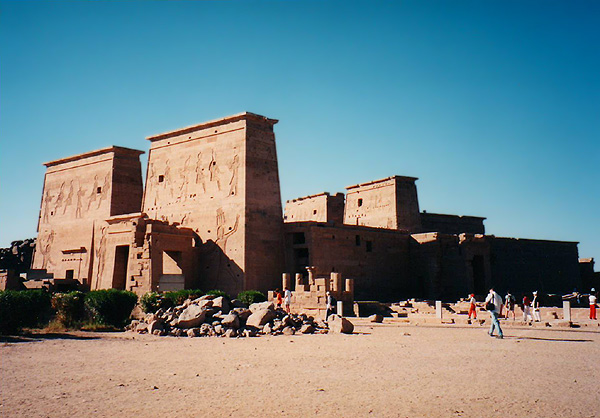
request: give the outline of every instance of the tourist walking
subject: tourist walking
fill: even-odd
[[[523,320],[524,322],[528,321],[533,320],[532,316],[531,315],[530,307],[531,303],[527,295],[524,295],[522,302],[523,304]]]
[[[592,288],[589,297],[590,311],[589,318],[595,320],[597,319],[596,314],[596,308],[597,298],[595,294],[595,288]]]
[[[534,290],[533,295],[533,299],[532,303],[533,313],[534,320],[537,322],[541,322],[540,309],[540,302],[538,296],[538,292]]]
[[[327,322],[329,316],[335,312],[334,308],[335,310],[336,301],[329,291],[327,291],[326,294],[326,320]]]
[[[291,297],[291,292],[286,286],[284,293],[284,300],[285,310],[288,314],[290,313]]]
[[[474,294],[470,294],[469,297],[470,306],[469,307],[468,319],[471,319],[471,316],[473,316],[473,319],[477,319],[476,306],[476,301],[475,296]]]
[[[276,303],[277,309],[278,309],[282,308],[283,298],[281,293],[278,288],[275,292]]]
[[[509,319],[510,314],[512,311],[513,321],[516,319],[515,314],[515,299],[513,295],[508,291],[505,298],[506,319]]]
[[[492,287],[485,301],[486,305],[486,309],[490,312],[491,321],[491,325],[488,334],[491,336],[493,336],[495,328],[497,331],[497,337],[501,339],[503,338],[503,333],[498,320],[498,315],[499,317],[501,307],[503,303],[501,296],[496,293]]]

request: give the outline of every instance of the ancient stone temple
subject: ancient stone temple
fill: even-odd
[[[33,267],[46,270],[59,278],[75,279],[93,289],[106,288],[130,289],[139,292],[187,287],[218,288],[234,294],[244,289],[266,290],[279,283],[283,266],[283,225],[275,142],[273,126],[277,121],[250,113],[245,113],[147,138],[151,143],[145,187],[142,192],[140,156],[142,151],[113,147],[48,163],[40,215],[39,236]]]
[[[576,243],[502,238],[486,235],[482,217],[435,214],[420,210],[415,177],[395,176],[347,187],[346,193],[322,193],[287,201],[283,217],[274,129],[278,121],[247,112],[149,137],[150,146],[145,184],[143,188],[139,151],[115,146],[47,163],[40,211],[38,237],[31,275],[72,281],[90,289],[117,288],[142,293],[186,288],[221,289],[235,296],[240,290],[257,289],[265,292],[280,287],[283,273],[295,278],[295,300],[319,311],[326,290],[335,289],[340,300],[350,301],[356,295],[362,299],[395,300],[401,297],[454,298],[473,292],[484,295],[491,285],[514,291],[569,292],[582,283]]]

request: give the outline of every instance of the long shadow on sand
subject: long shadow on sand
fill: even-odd
[[[99,339],[99,337],[93,336],[86,336],[76,335],[65,333],[38,333],[34,334],[24,334],[16,336],[0,336],[0,343],[22,343],[37,342],[45,340],[55,340],[59,339],[68,340],[92,340]]]
[[[532,337],[520,336],[516,337],[506,336],[505,334],[504,339],[529,340],[549,341],[558,342],[593,342],[593,340],[585,339],[576,339],[554,338],[550,338]]]

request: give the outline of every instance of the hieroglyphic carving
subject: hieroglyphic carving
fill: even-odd
[[[51,201],[51,197],[50,193],[49,188],[46,188],[44,193],[44,197],[42,203],[42,223],[48,223],[49,218],[49,214]]]
[[[88,201],[87,210],[89,211],[91,208],[93,203],[95,203],[97,199],[97,190],[99,186],[98,179],[98,175],[94,175],[94,181],[92,189]]]
[[[63,203],[64,198],[64,194],[65,182],[62,182],[60,186],[59,192],[55,201],[54,209],[52,213],[51,214],[57,215],[59,209]]]
[[[101,190],[100,197],[97,208],[99,209],[101,205],[102,201],[103,201],[107,200],[109,195],[110,181],[110,177],[111,173],[106,173]]]
[[[76,206],[75,217],[77,218],[81,218],[82,216],[81,209],[82,211],[83,202],[82,204],[82,199],[85,195],[85,191],[81,183],[79,183],[76,194]]]
[[[240,165],[239,161],[239,157],[238,154],[235,154],[231,163],[228,168],[231,170],[231,178],[229,182],[230,188],[228,196],[234,195],[237,195],[238,173],[239,165]]]
[[[185,161],[181,174],[181,184],[179,188],[179,198],[184,200],[184,201],[188,199],[188,177],[191,170],[191,155],[188,155]]]
[[[196,185],[201,184],[202,186],[202,192],[206,192],[205,176],[204,169],[202,166],[202,153],[198,152],[197,156],[196,165]]]
[[[39,250],[42,255],[42,264],[41,268],[46,269],[53,265],[51,258],[51,253],[50,253],[52,245],[54,240],[55,234],[54,230],[50,230],[50,232],[43,235],[39,240]]]
[[[210,182],[216,182],[217,186],[217,188],[220,192],[221,188],[220,179],[220,170],[217,164],[216,155],[213,149],[212,151],[212,155],[211,160],[208,167],[210,175],[210,179],[209,177]]]
[[[99,288],[100,280],[103,274],[106,255],[106,250],[105,246],[108,227],[104,225],[101,230],[100,238],[95,250],[95,255],[98,262],[98,269],[96,277],[96,288]]]
[[[222,208],[218,208],[216,220],[217,224],[217,238],[215,241],[222,249],[225,254],[227,253],[226,247],[227,245],[227,241],[231,235],[232,235],[236,232],[238,228],[240,215],[237,213],[236,218],[234,225],[226,232],[226,219]]]
[[[74,190],[73,184],[73,180],[70,180],[67,195],[64,203],[63,210],[63,215],[66,213],[67,209],[71,206],[73,198]]]

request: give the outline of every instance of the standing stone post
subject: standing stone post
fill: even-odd
[[[343,305],[343,301],[339,301],[339,299],[337,302],[336,313],[341,316],[344,316]]]
[[[341,274],[336,272],[332,272],[331,275],[332,286],[332,290],[336,293],[340,293],[343,292],[343,280]]]
[[[301,273],[296,273],[295,276],[295,289],[299,289],[300,288],[298,287],[303,285],[302,280],[303,282],[303,278]]]
[[[354,291],[354,279],[346,279],[345,282],[345,292],[353,293]]]
[[[570,301],[566,300],[568,301],[563,301],[563,319],[566,321],[571,321],[571,306]]]
[[[441,320],[443,319],[442,308],[442,301],[435,301],[436,313],[436,317]]]
[[[308,277],[309,285],[313,285],[315,284],[314,280],[315,278],[314,276],[316,268],[314,267],[306,267],[306,269],[308,273]]]
[[[283,273],[282,276],[282,290],[287,289],[291,290],[291,275],[288,273]]]

